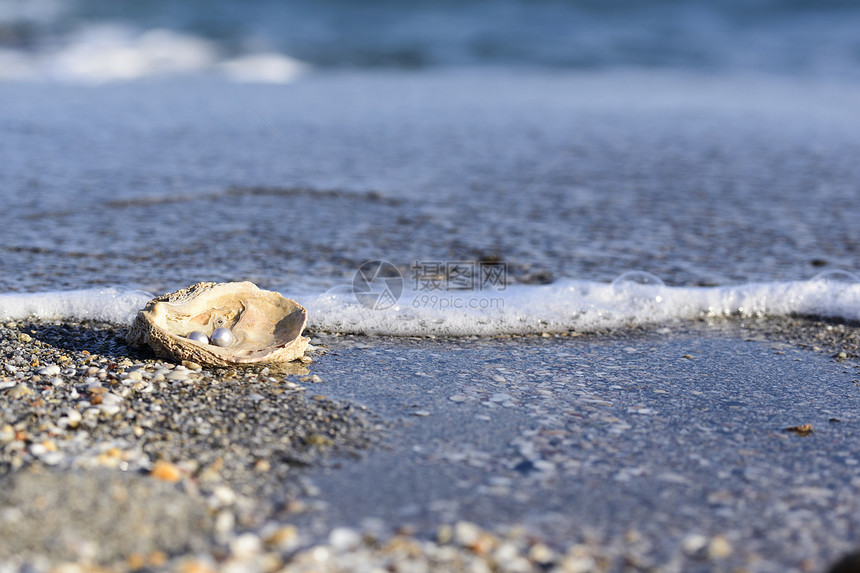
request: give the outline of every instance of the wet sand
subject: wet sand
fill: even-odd
[[[613,571],[628,568],[663,571],[820,571],[857,545],[857,465],[858,327],[801,319],[766,319],[678,324],[655,329],[577,336],[428,339],[315,335],[313,361],[292,372],[207,370],[174,366],[125,347],[121,328],[108,325],[34,322],[0,326],[4,369],[0,376],[0,533],[0,558],[17,571],[26,565],[42,571],[67,560],[85,567],[222,570],[350,570],[399,562],[443,570],[530,570]]]

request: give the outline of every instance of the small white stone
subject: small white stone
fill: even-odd
[[[118,405],[122,403],[123,399],[119,396],[111,392],[108,392],[102,395],[102,405]]]
[[[39,375],[47,377],[51,377],[58,376],[61,372],[61,368],[57,365],[53,364],[44,367],[39,370]]]
[[[63,461],[64,457],[61,452],[48,452],[41,456],[40,460],[47,465],[56,465]]]
[[[98,407],[101,412],[108,417],[113,416],[119,413],[121,409],[119,405],[106,404],[102,404],[98,406]]]
[[[74,421],[78,422],[81,421],[82,417],[79,411],[75,409],[69,409],[65,410],[64,414],[70,421]]]
[[[40,443],[36,443],[31,445],[29,449],[30,453],[34,456],[39,457],[46,453],[48,451],[44,445]]]
[[[235,518],[231,512],[225,510],[219,512],[216,517],[214,525],[214,528],[217,533],[224,535],[232,531],[235,524]]]
[[[561,570],[567,573],[588,573],[597,570],[597,565],[593,557],[586,555],[571,555],[564,558],[561,564]]]
[[[506,542],[499,545],[499,547],[495,550],[493,555],[496,561],[504,563],[508,563],[518,558],[519,551],[515,545],[511,543]]]
[[[464,521],[458,521],[454,527],[454,541],[461,546],[470,546],[476,543],[481,533],[481,529],[476,525],[472,523]]]
[[[533,462],[534,467],[539,471],[546,472],[550,472],[555,471],[556,467],[553,463],[546,460],[537,460]]]
[[[361,535],[355,530],[345,527],[337,527],[332,530],[329,535],[329,544],[337,551],[346,551],[357,548],[361,543]]]
[[[234,491],[230,488],[226,486],[218,486],[213,490],[213,494],[217,501],[222,505],[232,505],[236,500],[236,495]]]
[[[732,554],[733,550],[731,543],[724,535],[717,535],[712,538],[708,544],[707,553],[709,558],[714,559],[723,559],[728,557]]]
[[[13,441],[15,438],[15,433],[14,429],[10,426],[6,426],[0,429],[0,443],[4,444]]]
[[[62,417],[58,420],[58,425],[62,428],[76,428],[80,423],[82,419],[81,413],[74,409],[68,409],[64,411],[64,412]]]
[[[546,545],[542,543],[536,543],[529,551],[529,558],[536,563],[543,565],[550,565],[556,558],[555,552]]]
[[[708,543],[708,538],[700,534],[688,534],[682,541],[682,550],[688,555],[692,555],[697,553],[703,549]]]
[[[248,532],[240,535],[230,542],[230,548],[233,555],[239,559],[246,559],[259,554],[262,548],[262,542],[258,536],[252,533]]]

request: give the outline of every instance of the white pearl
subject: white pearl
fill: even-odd
[[[219,327],[214,330],[211,336],[210,341],[211,344],[221,347],[226,347],[230,345],[233,341],[233,336],[231,331],[227,328]]]
[[[191,340],[205,344],[209,344],[209,338],[201,331],[193,331],[187,335],[187,338]]]

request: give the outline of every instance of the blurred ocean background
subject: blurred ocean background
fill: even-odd
[[[583,329],[707,314],[800,312],[860,319],[857,277],[860,255],[860,3],[845,1],[560,1],[206,1],[0,0],[0,293],[0,317],[30,312],[84,314],[136,289],[159,293],[203,280],[247,280],[307,300],[321,327],[351,331],[480,333]],[[454,297],[487,297],[488,293],[436,292],[451,308],[409,289],[415,262],[487,261],[507,264],[507,285],[494,308],[453,309]],[[407,288],[399,307],[377,312],[358,305],[350,290],[356,269],[367,260],[388,260],[401,270]],[[76,303],[60,291],[94,289]],[[646,293],[618,287],[617,277]],[[123,305],[107,318],[125,317]]]
[[[260,0],[155,0],[147,2],[104,0],[4,0],[0,5],[0,43],[4,78],[45,77],[95,81],[207,70],[217,63],[258,54],[278,55],[319,68],[423,69],[437,67],[504,67],[582,70],[619,68],[680,69],[712,72],[735,71],[858,79],[860,5],[849,0],[657,0],[646,2],[631,0],[432,0],[351,2],[346,0],[298,1]],[[259,78],[273,80],[278,76],[273,72]]]

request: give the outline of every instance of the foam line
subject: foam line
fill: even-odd
[[[568,280],[548,285],[512,286],[500,293],[424,293],[408,291],[401,296],[398,304],[385,310],[372,310],[358,303],[344,290],[308,299],[304,303],[309,309],[311,327],[323,330],[368,334],[461,336],[468,335],[518,334],[571,331],[590,332],[627,326],[650,325],[709,316],[769,316],[808,315],[838,318],[851,321],[860,320],[860,283],[827,280],[757,283],[717,287],[669,287],[658,284],[614,284]]]
[[[152,298],[151,294],[135,290],[115,288],[94,289],[32,293],[16,293],[0,294],[0,320],[23,320],[29,318],[79,320],[95,320],[120,324],[130,324],[136,313],[146,302]]]
[[[808,315],[860,322],[860,283],[844,279],[852,276],[845,272],[838,280],[821,280],[755,283],[715,287],[673,287],[624,281],[609,283],[565,280],[549,285],[515,285],[501,291],[473,292],[432,292],[408,290],[389,308],[375,310],[359,303],[348,286],[334,288],[324,293],[292,296],[308,309],[310,329],[336,332],[407,336],[463,336],[574,331],[591,332],[630,326],[652,325],[707,316],[773,316]],[[0,294],[0,320],[22,320],[32,317],[41,319],[98,320],[127,325],[151,297],[150,293],[120,288]]]

